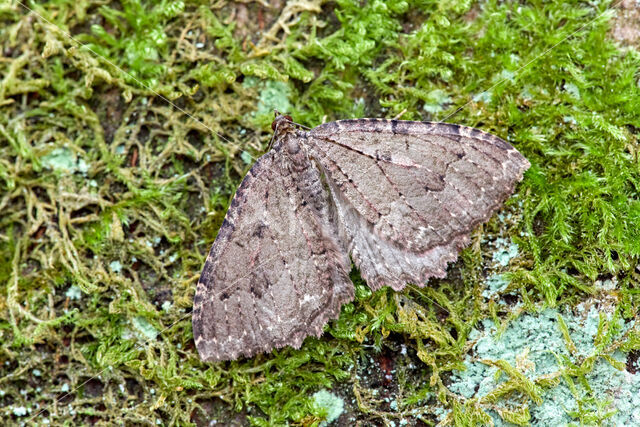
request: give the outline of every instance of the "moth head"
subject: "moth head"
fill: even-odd
[[[271,126],[274,133],[268,145],[268,149],[271,149],[283,135],[295,129],[295,125],[292,120],[291,116],[287,115],[282,115],[276,110],[274,110],[275,114],[275,118],[273,121]]]
[[[280,114],[276,111],[277,114],[271,126],[273,131],[277,131],[278,128],[282,128],[281,126],[284,124],[292,124],[293,122],[292,117],[288,115],[284,115]]]

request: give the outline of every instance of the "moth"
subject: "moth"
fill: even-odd
[[[325,323],[339,315],[341,305],[354,299],[354,287],[348,276],[353,261],[372,291],[388,285],[399,292],[408,282],[423,287],[430,277],[445,277],[446,267],[470,241],[470,232],[478,225],[488,220],[512,192],[530,164],[514,147],[494,135],[472,128],[453,124],[377,119],[342,120],[323,124],[308,131],[295,124],[289,116],[277,115],[272,124],[274,137],[272,149],[257,160],[238,188],[204,265],[195,293],[192,324],[196,347],[203,361],[230,360],[288,346],[299,348],[307,335],[321,336]]]

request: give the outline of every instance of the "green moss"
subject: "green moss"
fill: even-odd
[[[26,4],[64,32],[18,4],[0,6],[0,211],[0,414],[14,424],[45,409],[38,417],[53,424],[119,423],[184,425],[214,419],[257,425],[318,424],[322,417],[309,397],[326,388],[344,400],[345,417],[363,423],[442,422],[461,425],[552,420],[589,424],[629,421],[640,405],[633,396],[608,396],[608,385],[620,378],[626,357],[626,379],[636,376],[640,333],[631,321],[637,317],[640,243],[640,171],[637,135],[640,126],[637,47],[619,47],[610,37],[611,3],[551,2],[519,5],[491,2],[311,0],[285,3],[281,9],[264,8],[261,2],[56,2]],[[511,141],[533,164],[505,209],[473,235],[472,244],[449,270],[449,277],[399,294],[386,289],[371,294],[355,270],[356,301],[346,305],[321,339],[309,338],[300,350],[284,349],[250,359],[218,364],[200,363],[194,348],[189,314],[196,278],[236,188],[245,172],[268,144],[273,109],[290,112],[297,122],[310,126],[334,119],[365,116],[450,121],[478,127]],[[526,341],[547,345],[523,355]],[[593,303],[612,317],[593,318]],[[553,405],[555,397],[566,404],[567,412]],[[50,404],[68,392],[54,412]],[[500,347],[500,339],[522,346]],[[469,356],[482,351],[484,362]]]

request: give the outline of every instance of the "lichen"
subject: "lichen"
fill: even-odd
[[[68,147],[62,147],[60,148],[56,148],[52,150],[47,154],[41,158],[41,162],[44,167],[60,172],[73,172],[77,171],[86,175],[88,168],[88,166],[84,159],[77,157]]]
[[[80,288],[74,285],[73,285],[65,292],[65,296],[70,299],[79,300],[82,296],[82,292]]]
[[[157,338],[158,332],[146,319],[140,316],[132,318],[132,323],[135,328],[142,334],[142,341],[146,342],[154,340]]]
[[[532,425],[566,425],[574,422],[597,421],[612,425],[631,425],[637,422],[640,411],[640,399],[637,392],[640,388],[640,375],[625,372],[626,356],[614,346],[602,348],[599,342],[604,334],[604,328],[615,331],[609,340],[621,339],[633,324],[626,324],[612,313],[603,313],[593,305],[585,313],[561,312],[555,309],[548,309],[536,314],[525,314],[514,320],[504,332],[498,334],[498,329],[492,320],[486,319],[468,337],[475,341],[472,354],[465,357],[464,370],[454,371],[449,389],[467,398],[476,400],[491,416],[495,425],[509,425],[500,414],[500,410],[510,410],[518,406],[524,406],[530,415]],[[495,392],[516,379],[520,384],[508,386],[515,391],[510,398],[495,404]],[[518,387],[526,387],[525,380],[538,390],[537,399],[525,393],[518,395]],[[523,376],[520,380],[502,366],[503,362]]]
[[[493,260],[502,266],[507,266],[512,259],[518,255],[518,246],[516,243],[510,242],[502,238],[498,238],[495,242],[496,250],[493,254]]]
[[[484,298],[490,298],[497,295],[506,289],[509,284],[509,282],[503,275],[499,274],[493,274],[486,279],[487,288],[483,293]]]
[[[344,404],[343,399],[328,391],[323,389],[313,394],[313,402],[316,407],[326,414],[326,415],[323,421],[320,425],[329,425],[340,417],[344,410]]]

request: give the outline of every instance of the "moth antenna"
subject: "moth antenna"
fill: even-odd
[[[267,151],[271,150],[272,149],[275,138],[275,136],[277,132],[277,127],[276,129],[272,134],[272,136],[267,147]]]
[[[306,130],[311,130],[311,128],[301,124],[291,121],[291,123]]]
[[[433,298],[427,295],[423,292],[424,288],[425,287],[421,287],[414,285],[410,286],[407,287],[412,289],[417,292],[423,297],[428,300],[448,314],[450,317],[451,313],[450,310],[444,307],[440,304]]]
[[[407,112],[407,108],[405,108],[392,119],[394,120],[398,120]]]
[[[290,115],[288,113],[284,115],[284,117],[287,121],[288,122],[296,126],[307,130],[311,130],[311,128],[296,122],[294,122]]]

